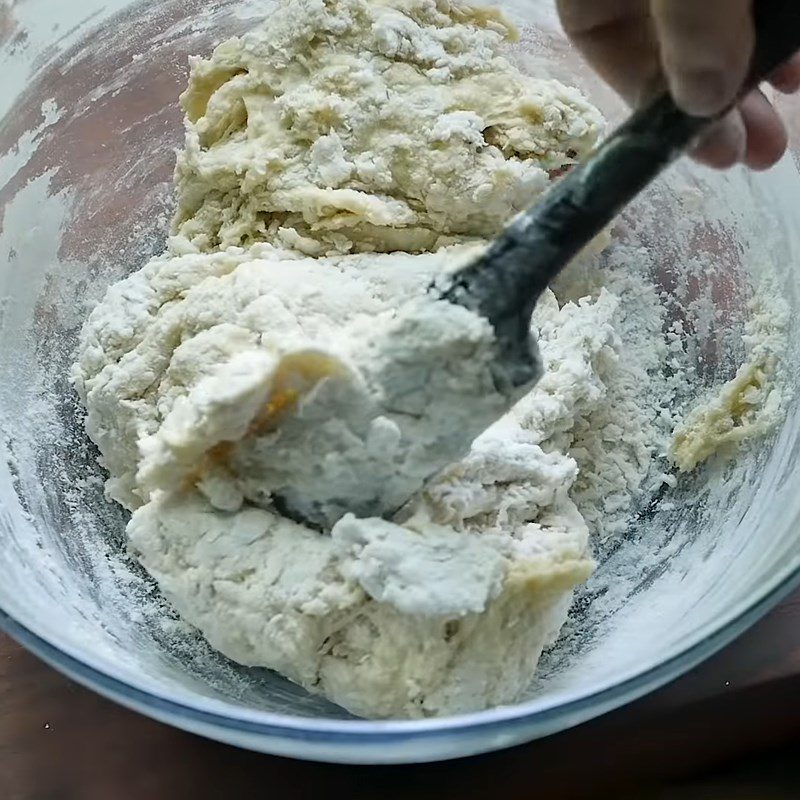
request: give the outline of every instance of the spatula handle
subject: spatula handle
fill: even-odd
[[[489,248],[483,258],[456,275],[442,297],[481,313],[494,324],[499,338],[508,337],[510,346],[518,351],[527,334],[531,314],[538,298],[560,271],[618,215],[654,179],[693,144],[706,129],[725,114],[728,109],[713,118],[696,118],[680,110],[668,93],[663,93],[638,110],[597,149],[593,156],[566,175],[530,211],[518,217]],[[758,41],[750,78],[743,91],[752,90],[800,49],[800,0],[756,0],[754,7]]]

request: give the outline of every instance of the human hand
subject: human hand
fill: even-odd
[[[747,76],[754,49],[755,34],[751,0],[557,0],[562,22],[567,33],[598,73],[632,105],[639,105],[664,75],[676,102],[685,112],[699,116],[711,116],[725,109],[740,91]],[[767,169],[779,160],[787,148],[788,136],[782,120],[762,90],[755,90],[749,94],[713,128],[693,154],[696,159],[710,166],[722,169],[741,162],[756,170]],[[770,82],[779,92],[792,93],[800,91],[800,56],[796,56],[773,75]]]

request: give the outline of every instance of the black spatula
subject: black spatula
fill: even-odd
[[[541,294],[562,269],[668,166],[693,145],[710,126],[724,116],[729,109],[713,118],[692,117],[679,109],[667,92],[645,105],[601,145],[589,160],[576,167],[547,193],[536,206],[516,219],[480,259],[455,275],[441,298],[474,311],[488,319],[496,330],[501,355],[495,372],[499,386],[520,387],[537,381],[540,368],[530,329],[532,312]],[[750,78],[743,91],[747,92],[759,85],[800,49],[800,3],[796,0],[755,0],[757,46]]]

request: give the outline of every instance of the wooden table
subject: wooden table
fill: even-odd
[[[635,704],[562,734],[503,753],[463,761],[417,767],[359,768],[309,764],[244,752],[185,734],[123,710],[64,679],[7,638],[0,635],[0,800],[165,800],[267,797],[273,800],[335,797],[396,798],[496,798],[515,800],[535,795],[561,800],[614,796],[632,789],[635,800],[644,798],[642,785],[681,776],[753,750],[800,739],[800,593],[781,606],[730,648],[672,685]]]

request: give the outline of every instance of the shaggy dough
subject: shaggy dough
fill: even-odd
[[[475,252],[475,247],[457,247],[426,255],[385,254],[377,264],[374,256],[303,259],[262,244],[245,254],[197,255],[157,262],[117,288],[89,325],[82,359],[91,385],[88,426],[116,477],[118,498],[130,505],[151,499],[155,492],[195,483],[219,510],[236,510],[244,500],[263,505],[276,495],[328,529],[348,511],[374,517],[398,510],[443,463],[463,457],[463,447],[506,412],[510,399],[495,389],[491,369],[496,360],[490,324],[464,309],[425,296],[443,261],[456,264]],[[180,303],[155,300],[153,319],[142,328],[142,338],[130,340],[121,370],[104,369],[95,377],[88,370],[93,351],[105,369],[108,333],[135,328],[126,319],[142,312],[138,299],[149,290],[162,297],[174,290],[173,280],[185,274]],[[155,403],[135,400],[130,391],[137,386],[151,387],[154,371],[165,368]],[[126,387],[127,404],[120,404],[121,383]],[[308,507],[303,498],[314,498],[316,506]],[[105,317],[113,302],[113,319]]]
[[[483,319],[423,297],[429,283],[477,253],[480,243],[548,186],[549,175],[589,151],[601,132],[601,116],[576,90],[521,75],[498,51],[514,30],[497,12],[445,0],[293,0],[269,24],[219,47],[210,60],[195,60],[184,103],[188,138],[176,172],[179,207],[167,253],[112,289],[85,326],[74,382],[88,410],[87,427],[111,475],[107,493],[135,512],[128,528],[129,545],[180,613],[225,654],[246,665],[269,667],[360,715],[416,717],[477,710],[518,699],[531,681],[541,650],[559,634],[575,587],[592,572],[587,525],[570,497],[579,469],[564,445],[572,429],[605,404],[605,377],[621,350],[612,323],[616,300],[609,294],[561,306],[549,292],[534,316],[547,375],[520,405],[477,437],[470,453],[432,481],[391,520],[342,514],[341,496],[358,505],[358,487],[341,456],[351,440],[360,452],[397,454],[406,486],[386,481],[385,505],[402,502],[426,476],[426,451],[448,447],[451,435],[480,431],[507,406],[489,378],[493,335]],[[286,518],[272,498],[331,485],[320,532]],[[397,370],[418,369],[413,393],[398,392]],[[482,404],[478,420],[464,396]],[[443,369],[425,368],[434,357]]]
[[[599,113],[573,88],[524,76],[497,51],[503,40],[516,38],[515,30],[498,11],[461,2],[406,0],[294,0],[266,25],[218,47],[210,60],[194,59],[189,88],[181,99],[187,118],[187,145],[179,158],[176,178],[180,211],[175,219],[173,247],[187,246],[205,252],[266,241],[314,255],[360,251],[430,251],[454,236],[492,236],[516,213],[526,208],[548,186],[548,172],[572,163],[593,148],[603,127]]]

